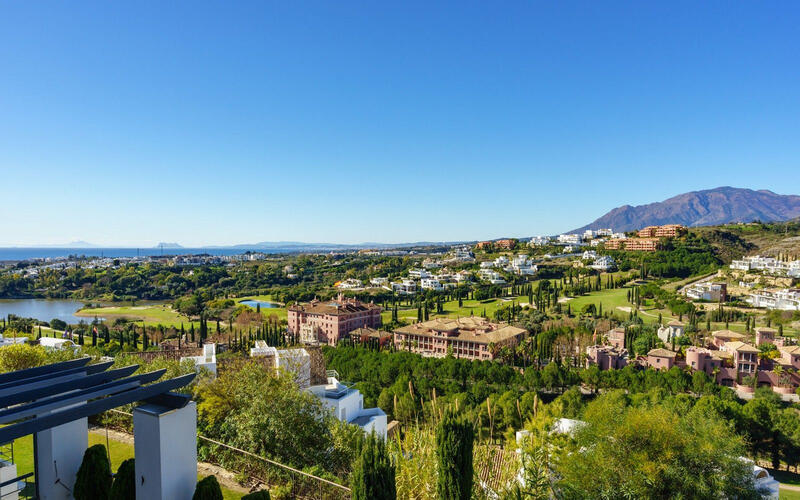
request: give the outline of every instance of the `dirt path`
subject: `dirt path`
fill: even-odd
[[[236,481],[236,474],[223,468],[213,464],[202,462],[198,462],[198,474],[202,476],[214,475],[220,484],[226,488],[235,492],[245,494],[250,492],[250,489],[240,484]],[[134,444],[134,440],[133,436],[127,433],[116,430],[93,426],[88,430],[92,433],[105,437],[107,432],[108,438],[112,440],[132,445]]]

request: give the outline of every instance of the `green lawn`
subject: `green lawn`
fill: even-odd
[[[781,489],[779,493],[779,500],[800,500],[800,491]]]
[[[507,297],[500,299],[489,299],[484,301],[470,300],[462,300],[462,307],[459,308],[457,300],[443,303],[443,314],[435,314],[433,310],[429,312],[429,316],[466,317],[472,315],[477,316],[481,316],[485,310],[487,317],[493,318],[495,311],[500,308],[510,306],[513,302],[517,304],[528,302],[528,295],[523,296]],[[398,311],[398,317],[400,320],[415,321],[417,318],[417,309],[414,307],[409,308],[404,306],[399,306]],[[386,323],[391,321],[392,312],[390,308],[382,312],[382,320]]]
[[[266,318],[272,315],[277,315],[278,319],[283,320],[287,319],[287,310],[284,304],[284,306],[276,308],[268,308],[262,307],[261,310],[262,315]],[[238,303],[244,300],[251,300],[265,302],[279,303],[272,299],[271,295],[252,295],[233,299]]]
[[[179,327],[182,322],[187,327],[191,322],[188,317],[172,309],[171,306],[164,304],[149,304],[151,305],[129,306],[111,306],[92,308],[84,308],[75,313],[78,316],[89,318],[100,317],[110,320],[117,318],[124,318],[136,321],[143,321],[148,325],[159,325]]]
[[[17,466],[17,474],[22,475],[33,471],[33,437],[29,435],[14,441],[14,461]],[[108,438],[108,444],[109,454],[113,472],[115,472],[119,466],[124,460],[134,457],[134,447],[132,444]],[[90,432],[88,436],[88,442],[89,446],[97,444],[106,445],[106,438],[105,433],[97,432]],[[235,500],[241,498],[242,494],[222,487],[224,500]],[[198,474],[198,479],[202,478]]]

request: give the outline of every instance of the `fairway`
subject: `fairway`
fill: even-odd
[[[112,320],[116,318],[123,318],[134,321],[143,321],[147,325],[159,325],[179,327],[182,322],[186,327],[191,322],[190,318],[172,309],[171,305],[161,304],[150,304],[138,306],[113,306],[90,308],[84,308],[75,313],[78,316],[89,318],[98,317],[108,320]]]

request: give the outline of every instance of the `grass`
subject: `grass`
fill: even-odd
[[[171,306],[163,304],[149,304],[151,305],[129,306],[110,306],[91,308],[84,308],[75,313],[78,316],[89,318],[98,317],[102,317],[108,320],[118,318],[124,318],[135,321],[143,321],[148,325],[159,325],[179,327],[182,322],[186,327],[191,322],[188,317],[172,309]]]
[[[472,315],[477,316],[481,316],[485,310],[487,317],[493,318],[495,311],[502,307],[506,307],[511,305],[512,301],[517,304],[528,302],[528,295],[520,296],[490,299],[482,301],[472,300],[462,300],[462,307],[458,307],[458,300],[443,302],[443,313],[437,315],[432,311],[428,312],[430,316],[465,317]],[[417,307],[398,306],[398,318],[400,321],[407,320],[408,322],[417,320]],[[384,323],[390,322],[392,314],[391,309],[387,309],[382,312],[382,319]]]
[[[287,319],[287,309],[284,304],[280,307],[274,308],[268,308],[262,307],[261,310],[262,315],[266,318],[272,315],[277,315],[279,320],[283,320]],[[256,301],[278,303],[272,299],[272,295],[251,295],[233,299],[238,303],[242,301],[247,300],[252,300]]]
[[[14,443],[14,460],[17,466],[17,474],[21,475],[34,471],[33,456],[33,438],[31,434],[18,439]],[[125,460],[134,457],[134,448],[133,444],[109,438],[108,443],[108,449],[112,468],[112,472],[116,472],[120,464]],[[106,447],[106,437],[104,433],[96,432],[89,432],[88,437],[88,445],[102,444]],[[241,498],[242,494],[226,488],[222,486],[223,496],[224,500],[235,500]],[[198,479],[203,478],[198,474]]]
[[[781,488],[779,492],[779,500],[800,500],[800,491],[789,490]]]

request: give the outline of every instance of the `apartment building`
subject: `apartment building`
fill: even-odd
[[[684,288],[682,293],[687,297],[694,300],[702,300],[714,302],[723,302],[727,301],[727,283],[722,282],[718,283],[708,282],[701,282],[689,285]]]
[[[398,328],[394,332],[394,341],[396,349],[401,349],[432,357],[444,357],[451,351],[455,357],[476,360],[493,360],[496,353],[489,349],[491,344],[497,349],[503,346],[516,346],[526,333],[525,329],[491,322],[487,319],[479,317],[469,317],[467,318],[436,318],[432,320]]]
[[[627,238],[625,239],[611,239],[605,242],[605,249],[617,250],[622,249],[629,251],[654,251],[658,250],[660,246],[660,242],[658,238]]]
[[[678,237],[686,232],[686,227],[681,225],[673,224],[658,226],[648,226],[638,231],[638,236],[641,238],[667,238]]]
[[[340,293],[337,299],[324,302],[315,299],[309,303],[290,306],[287,312],[288,331],[299,336],[303,327],[303,333],[316,335],[320,342],[334,345],[356,328],[364,327],[377,328],[381,326],[381,307],[372,303],[367,304],[351,298],[344,298]]]
[[[761,290],[750,294],[746,301],[755,307],[763,307],[769,309],[774,309],[792,311],[800,310],[800,289],[783,289],[781,290]]]

